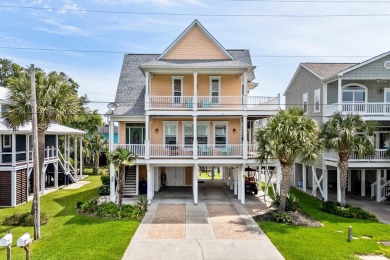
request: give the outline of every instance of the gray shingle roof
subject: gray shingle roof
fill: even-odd
[[[45,132],[47,134],[51,134],[66,135],[70,134],[75,135],[82,135],[87,133],[88,132],[72,128],[62,125],[59,124],[53,121]],[[18,133],[31,133],[32,131],[32,126],[31,122],[27,122],[25,125],[21,126],[15,130]],[[0,122],[0,133],[12,133],[14,130],[8,127],[2,122]]]
[[[167,66],[175,68],[175,67],[188,66],[211,67],[215,66],[228,67],[238,66],[239,67],[252,66],[249,50],[243,49],[241,50],[227,50],[228,52],[235,60],[168,60],[158,60],[159,54],[125,54],[123,62],[115,99],[115,101],[118,105],[118,108],[114,111],[114,115],[133,116],[140,116],[144,115],[145,109],[144,105],[145,85],[145,78],[140,65],[159,66]],[[248,76],[248,80],[254,80],[254,73],[252,69]]]
[[[339,72],[356,65],[356,63],[304,63],[300,64],[302,65],[319,76],[322,80],[323,79],[333,76]]]

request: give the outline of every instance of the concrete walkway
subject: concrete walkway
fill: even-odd
[[[187,204],[164,204],[154,203],[150,205],[149,210],[141,223],[123,257],[123,259],[139,260],[152,259],[192,259],[196,260],[211,259],[284,259],[283,257],[247,212],[243,206],[239,204],[209,204],[201,203],[197,205]]]

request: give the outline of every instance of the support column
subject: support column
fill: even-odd
[[[82,140],[82,136],[80,136],[80,168],[79,166],[80,172],[80,180],[84,179],[83,178],[83,155],[82,153],[83,149]]]
[[[54,183],[55,189],[58,189],[58,162],[54,163]]]
[[[328,172],[327,168],[323,168],[323,199],[326,201],[328,201]]]
[[[383,176],[386,182],[388,180],[387,177],[387,169],[382,170],[384,171],[384,176]]]
[[[115,168],[113,163],[110,163],[110,201],[112,202],[116,202],[116,198],[115,181]],[[112,152],[114,147],[114,122],[110,119],[112,118],[108,118],[109,120],[109,152]]]
[[[305,193],[306,192],[307,174],[307,168],[305,164],[302,164],[302,183],[303,181],[302,189]]]
[[[247,166],[243,165],[242,164],[240,171],[241,169],[240,173],[241,183],[241,204],[245,205],[245,178],[244,180],[245,176],[245,167]]]
[[[149,116],[147,116],[149,115],[145,116],[145,159],[149,159],[150,145],[149,139],[150,125]]]
[[[366,187],[365,182],[366,184],[366,178],[365,169],[361,169],[361,196],[363,196],[363,198],[366,194]]]
[[[265,179],[265,189],[264,191],[265,195],[268,195],[268,184],[270,180],[269,175],[269,168],[270,167],[266,166],[264,171]]]
[[[15,166],[16,164],[16,134],[14,133],[10,136],[12,136],[11,144],[12,148],[11,147],[12,151],[12,166]]]
[[[152,190],[151,186],[152,188],[151,181],[151,169],[150,164],[148,164],[146,165],[147,169],[147,196],[148,204],[150,204],[152,199]]]
[[[351,170],[348,170],[347,180],[348,192],[351,192]]]
[[[233,166],[232,173],[233,171],[233,175],[234,189],[234,195],[238,195],[238,183],[237,168]]]
[[[228,170],[229,176],[229,181],[230,185],[229,186],[230,190],[234,190],[234,182],[233,171],[229,166]]]
[[[198,104],[197,93],[198,84],[197,79],[198,74],[197,72],[193,72],[194,82],[193,90],[194,88],[193,99],[192,105],[193,107],[193,111],[197,111]]]
[[[149,84],[150,86],[149,81],[150,79],[149,72],[145,72],[145,109],[146,111],[149,110],[150,106],[149,89]]]
[[[195,205],[199,204],[198,203],[198,175],[199,169],[198,164],[195,164],[193,168],[193,200]]]
[[[338,167],[337,170],[337,202],[341,203],[341,194],[340,179],[340,171]]]
[[[245,116],[247,115],[243,116],[243,158],[244,160],[248,159],[248,149],[247,132],[247,116]]]
[[[247,82],[248,82],[247,78],[247,74],[245,71],[243,74],[243,93],[244,91],[243,96],[244,94],[243,99],[243,110],[247,110],[248,104],[248,99]]]
[[[242,184],[241,171],[241,166],[239,166],[237,170],[237,196],[239,200],[241,200],[242,190],[241,192],[242,188]]]
[[[342,112],[342,81],[340,77],[338,79],[338,111]]]
[[[154,182],[154,168],[156,167],[152,166],[150,168],[150,185],[151,201],[154,197],[154,185],[155,187]]]
[[[198,151],[197,134],[197,117],[195,116],[193,116],[193,138],[194,136],[193,143],[193,158],[195,161],[198,157]]]
[[[77,143],[77,138],[78,137],[74,136],[74,162],[75,178],[77,182],[78,170],[78,158]]]
[[[315,167],[311,166],[312,174],[312,194],[315,198],[317,195],[317,181],[316,183],[317,178],[316,171]],[[320,183],[318,183],[318,187],[320,187]]]
[[[382,195],[381,192],[381,169],[377,169],[376,174],[376,184],[377,182],[376,189],[376,200],[377,202],[381,202]]]

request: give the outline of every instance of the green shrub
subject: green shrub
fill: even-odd
[[[298,205],[299,199],[293,194],[289,194],[286,199],[286,206],[285,210],[288,211],[296,211],[298,207]],[[279,194],[275,194],[273,200],[272,206],[273,206],[276,208],[278,208],[280,204],[280,196]]]
[[[34,216],[27,212],[28,213],[15,213],[10,216],[5,218],[2,224],[5,226],[34,226]],[[41,225],[43,225],[47,223],[48,219],[47,213],[41,212],[40,217],[40,221]]]
[[[77,209],[81,209],[81,206],[85,203],[82,201],[77,201],[76,203],[76,207]]]
[[[335,215],[348,218],[354,218],[368,220],[374,221],[378,221],[376,217],[376,216],[373,215],[369,213],[358,207],[353,206],[348,204],[344,207],[341,207],[341,204],[337,202],[329,201],[325,201],[320,205],[320,209],[325,212]]]
[[[96,213],[97,216],[101,218],[107,217],[110,218],[115,218],[119,217],[119,213],[118,215],[119,210],[118,205],[112,202],[107,202],[109,203],[103,203],[99,205],[98,205]]]
[[[274,217],[274,221],[278,223],[280,223],[291,224],[292,222],[292,218],[287,213],[283,213],[277,212],[279,213],[275,213]]]
[[[106,175],[102,175],[100,178],[102,183],[102,185],[108,185],[109,187],[110,183],[110,176]]]
[[[146,196],[140,196],[139,199],[138,203],[137,201],[137,205],[141,210],[142,212],[146,213],[148,208],[148,202],[146,198]]]
[[[97,211],[98,203],[97,199],[93,199],[81,205],[81,207],[80,211],[84,213],[94,214]]]
[[[110,195],[110,186],[108,185],[103,185],[98,188],[98,192],[99,196],[103,196]]]

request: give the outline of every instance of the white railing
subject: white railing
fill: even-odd
[[[123,148],[128,150],[134,154],[135,155],[139,157],[144,157],[145,155],[145,145],[143,144],[114,144],[113,147],[114,150],[118,148]]]
[[[14,166],[24,164],[28,162],[26,161],[32,162],[32,151],[16,151],[14,158],[12,152],[0,152],[0,165],[5,166],[5,165],[10,166]],[[47,147],[45,150],[45,157],[44,159],[45,161],[58,159],[57,158],[57,149],[54,147]]]
[[[198,144],[198,157],[242,157],[243,155],[243,145],[239,144],[231,144],[221,145],[207,144],[209,145],[204,144],[200,144],[199,146]]]
[[[192,158],[193,154],[193,146],[191,145],[187,145],[177,144],[179,145],[171,144],[167,145],[159,144],[151,144],[150,147],[150,157],[155,157],[153,158],[160,157],[183,157],[183,158],[187,157]]]
[[[172,96],[146,96],[146,108],[153,110],[159,109],[164,110],[239,110],[275,111],[279,110],[279,97],[244,96],[197,96],[199,97],[191,96],[180,96],[176,97]]]
[[[248,157],[250,158],[254,158],[258,157],[257,150],[257,146],[258,148],[257,144],[248,144]]]
[[[376,149],[374,155],[367,156],[363,156],[361,157],[354,153],[353,153],[349,156],[349,160],[350,162],[357,161],[390,161],[390,157],[389,159],[386,154],[387,150],[388,149]],[[325,153],[325,157],[327,160],[338,161],[339,159],[339,155],[333,150],[327,150]]]
[[[381,197],[380,201],[382,201],[386,199],[385,188],[385,187],[390,185],[390,180],[388,181],[387,182],[385,178],[381,178],[381,182],[382,184],[380,185],[381,193]],[[378,181],[376,181],[371,184],[371,198],[375,197],[376,196],[377,182]]]
[[[341,112],[346,114],[353,113],[351,114],[372,115],[390,115],[390,103],[385,103],[381,102],[383,103],[345,103],[328,105],[324,107],[324,115],[326,116],[330,116],[336,112],[340,111]]]

